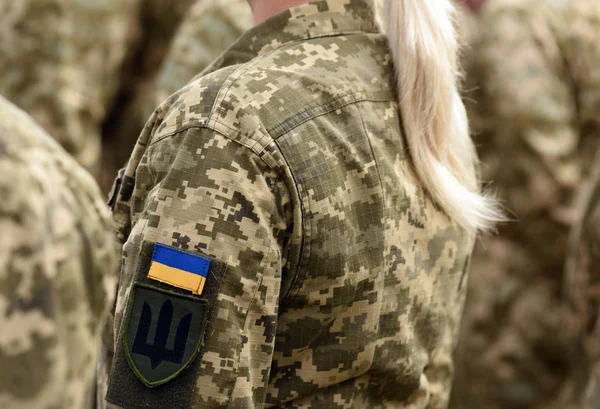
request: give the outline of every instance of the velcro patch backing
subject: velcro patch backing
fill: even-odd
[[[125,345],[125,350],[130,367],[141,381],[148,387],[154,387],[165,383],[173,379],[189,365],[198,352],[204,329],[207,312],[207,300],[189,297],[151,287],[135,284],[127,316],[124,341]]]
[[[205,283],[201,298],[185,289],[152,279],[149,275],[156,249],[155,243],[143,243],[139,263],[123,323],[119,331],[106,400],[127,409],[139,409],[153,407],[174,407],[182,409],[190,408],[196,388],[197,374],[202,361],[204,332],[211,319],[210,314],[216,300],[226,267],[223,263],[161,245],[157,245],[171,255],[178,251],[177,259],[181,260],[182,254],[203,259],[194,268],[205,265],[206,270]]]

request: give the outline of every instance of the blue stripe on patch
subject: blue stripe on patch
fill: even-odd
[[[210,266],[210,260],[204,257],[188,253],[157,243],[154,246],[152,261],[166,265],[170,267],[186,271],[203,277],[207,277]]]

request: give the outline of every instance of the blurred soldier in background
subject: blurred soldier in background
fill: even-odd
[[[98,330],[115,293],[117,260],[118,256],[107,210],[96,184],[89,174],[23,112],[0,96],[0,252],[0,405],[1,409],[82,409],[92,407]]]
[[[30,0],[18,1],[0,0],[0,56],[0,93],[33,116],[62,146],[106,185],[107,180],[113,181],[115,154],[121,161],[128,157],[135,141],[157,100],[181,87],[213,60],[251,24],[249,6],[241,0],[201,0],[190,10],[194,0],[179,0],[175,2],[164,0]],[[182,20],[186,21],[172,51],[159,74],[164,59]],[[109,154],[100,173],[102,134],[109,143],[105,143],[104,153]],[[158,76],[158,84],[153,83]]]
[[[570,250],[566,267],[566,292],[570,302],[570,306],[582,319],[582,333],[581,342],[578,346],[573,364],[576,370],[570,390],[571,404],[573,408],[600,409],[600,257],[600,152],[596,158],[590,181],[586,186],[582,195],[583,215],[572,231]]]
[[[149,118],[153,110],[157,107],[169,96],[181,88],[210,64],[249,28],[252,27],[253,21],[251,10],[246,0],[198,0],[190,9],[177,32],[151,90],[149,94],[153,99],[147,99],[139,102],[145,103],[145,119]]]
[[[164,44],[164,36],[156,36],[156,41],[144,37],[150,45],[136,48],[146,50],[152,53],[151,57],[144,56],[145,61],[151,60],[151,64],[146,63],[142,66],[132,66],[129,73],[131,79],[122,82],[131,86],[124,97],[124,102],[114,114],[114,119],[109,126],[108,136],[114,141],[117,167],[123,165],[130,155],[136,140],[144,125],[154,109],[170,95],[182,87],[211,63],[247,29],[252,26],[252,14],[246,0],[197,0],[193,5],[169,19],[170,26],[162,30],[172,33],[177,16],[178,29],[172,41]],[[167,24],[161,14],[155,11],[156,19],[163,19],[163,25]],[[157,47],[157,41],[163,41],[163,46]],[[133,59],[141,62],[140,56]],[[146,28],[154,25],[145,24]],[[189,5],[190,0],[184,2]]]
[[[120,74],[120,88],[107,116],[102,132],[104,137],[104,164],[107,180],[102,181],[105,186],[107,181],[111,183],[117,170],[132,151],[135,140],[139,134],[149,114],[141,118],[138,98],[145,101],[152,99],[148,94],[148,90],[152,85],[172,42],[173,37],[189,9],[195,0],[135,0],[139,3],[137,16],[130,23],[136,27],[136,33],[132,42],[129,46]]]
[[[101,137],[100,127],[106,115],[106,107],[118,88],[119,71],[129,40],[131,20],[135,18],[138,0],[0,0],[0,93],[31,115],[70,153],[85,167],[97,175],[100,167]]]
[[[600,96],[600,9],[594,0],[569,1],[489,0],[481,15],[481,29],[472,47],[475,63],[467,73],[476,79],[480,89],[467,96],[478,104],[468,104],[482,163],[483,180],[494,180],[494,188],[518,221],[501,227],[499,236],[481,241],[475,253],[457,365],[454,407],[462,409],[533,408],[566,408],[563,398],[574,374],[573,351],[576,339],[581,336],[581,315],[569,308],[563,296],[563,271],[569,230],[577,216],[575,198],[582,181],[586,176],[599,140]]]

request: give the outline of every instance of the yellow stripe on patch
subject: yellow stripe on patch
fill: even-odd
[[[148,277],[155,280],[183,289],[190,291],[195,294],[200,295],[202,293],[206,280],[205,278],[199,275],[175,268],[159,263],[153,261],[148,273]]]

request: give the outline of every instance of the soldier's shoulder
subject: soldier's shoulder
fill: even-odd
[[[146,126],[151,128],[152,136],[150,144],[158,142],[180,132],[193,128],[208,128],[212,129],[219,128],[218,124],[226,123],[228,127],[222,132],[227,136],[240,127],[239,119],[235,118],[234,111],[239,109],[240,101],[236,100],[236,96],[239,92],[239,75],[235,73],[244,69],[245,65],[232,65],[196,78],[164,101],[155,111],[152,118]]]
[[[35,200],[41,203],[49,202],[49,191],[56,193],[66,190],[79,190],[83,196],[88,193],[95,197],[99,195],[98,188],[90,174],[86,171],[39,125],[26,113],[4,98],[0,97],[0,185],[3,192],[3,197],[11,197],[14,202],[22,201],[31,201],[35,195],[40,195]],[[4,195],[8,190],[12,193]],[[3,203],[8,206],[8,200]]]
[[[19,159],[23,155],[31,155],[33,150],[37,148],[41,148],[42,154],[60,154],[60,147],[45,130],[38,125],[29,115],[6,99],[0,96],[0,159],[7,161],[10,160],[14,161]]]
[[[389,68],[385,66],[387,49],[384,36],[373,38],[365,37],[353,40],[368,42],[375,50],[365,56],[355,51],[357,46],[344,38],[319,38],[309,41],[294,41],[258,56],[246,63],[227,67],[198,78],[168,99],[156,112],[161,123],[154,135],[151,143],[192,127],[207,127],[256,150],[260,150],[290,130],[315,117],[335,110],[350,103],[363,99],[379,98],[383,100],[396,100]],[[362,70],[355,70],[358,65]]]
[[[271,89],[267,83],[271,73],[264,72],[258,77],[255,59],[249,63],[222,68],[195,79],[163,102],[155,112],[149,124],[151,131],[150,145],[154,145],[182,132],[196,128],[206,128],[251,149],[257,154],[272,141],[263,118],[265,112],[264,108],[269,102]]]

